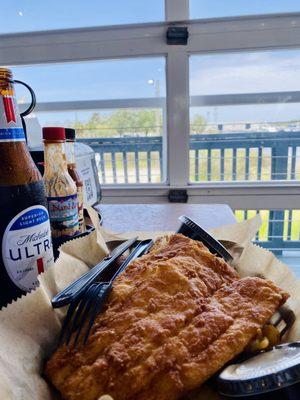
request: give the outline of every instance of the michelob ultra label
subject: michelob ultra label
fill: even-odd
[[[22,127],[22,122],[18,110],[17,102],[12,89],[0,89],[0,142],[25,141],[25,136],[24,131]]]
[[[2,256],[4,265],[11,280],[16,286],[25,291],[30,291],[38,286],[38,281],[37,276],[54,263],[51,239],[51,234],[48,211],[44,206],[38,205],[26,208],[19,213],[10,221],[5,230],[2,243]]]

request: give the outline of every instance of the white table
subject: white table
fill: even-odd
[[[213,228],[223,225],[235,223],[236,221],[234,214],[229,206],[225,204],[181,204],[177,203],[174,204],[101,204],[95,208],[103,215],[103,226],[115,232],[119,233],[129,231],[176,231],[180,224],[178,217],[184,214],[194,220],[205,229]]]

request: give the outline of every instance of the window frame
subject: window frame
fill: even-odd
[[[107,185],[103,187],[104,202],[168,202],[168,190],[179,188],[186,189],[191,203],[225,202],[238,209],[243,208],[265,208],[267,203],[271,209],[298,208],[300,192],[299,183],[295,182],[233,182],[189,184],[189,139],[190,135],[189,116],[189,56],[195,54],[204,54],[242,52],[287,49],[300,49],[300,13],[273,14],[194,20],[188,20],[189,13],[188,0],[165,0],[165,10],[166,20],[162,22],[86,28],[80,28],[0,35],[0,65],[25,65],[138,57],[166,56],[166,91],[167,117],[166,154],[167,182],[161,184]],[[189,31],[189,40],[186,46],[167,45],[165,37],[167,28],[175,24],[181,26],[187,26]],[[87,102],[66,102],[43,103],[38,106],[37,111],[66,110],[73,107],[90,106]],[[111,100],[96,100],[99,107],[103,101],[107,109]]]

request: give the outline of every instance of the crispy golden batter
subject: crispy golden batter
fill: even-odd
[[[185,392],[198,386],[210,377],[228,361],[241,352],[257,332],[257,329],[267,322],[288,296],[272,283],[255,277],[240,279],[237,273],[225,261],[212,255],[203,244],[177,234],[157,242],[150,253],[132,263],[116,281],[105,312],[98,316],[87,345],[71,350],[62,345],[48,362],[45,371],[48,378],[61,393],[66,400],[97,400],[102,394],[109,394],[116,400],[170,400],[177,399]]]

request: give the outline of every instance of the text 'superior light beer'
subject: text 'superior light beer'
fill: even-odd
[[[12,300],[37,287],[38,283],[37,276],[53,263],[53,256],[49,218],[43,180],[31,157],[27,147],[15,96],[11,70],[0,68],[0,247],[0,308]]]

